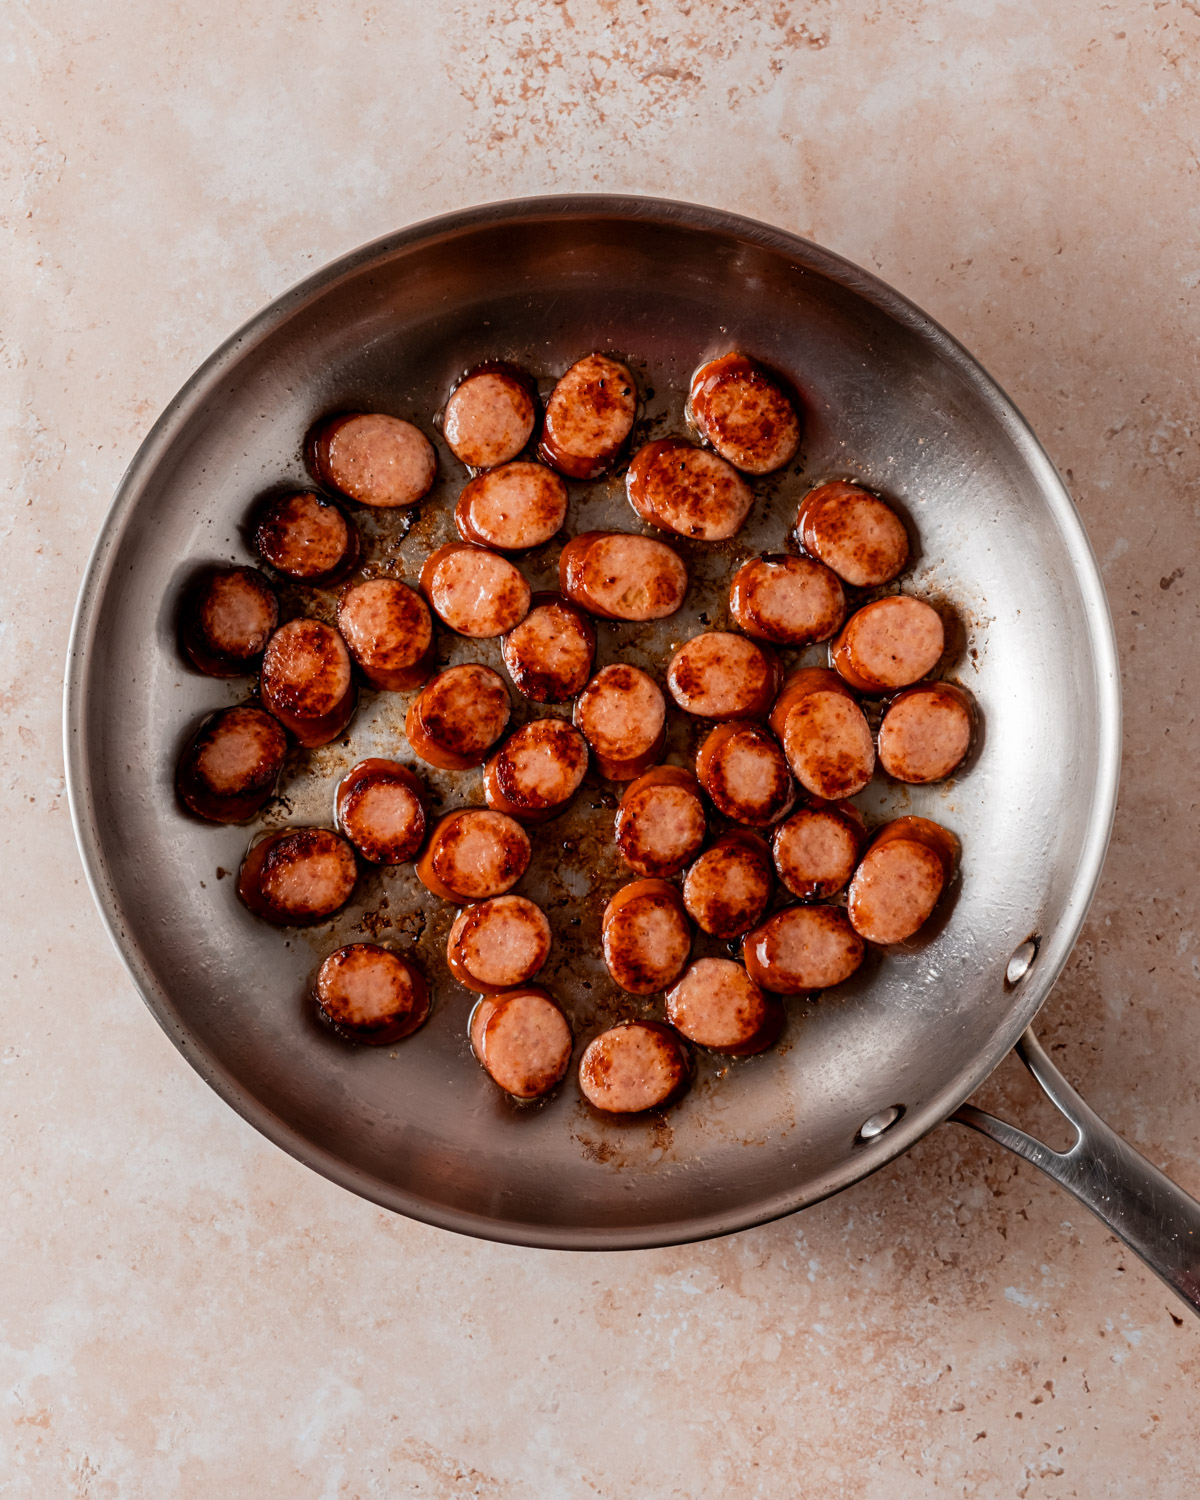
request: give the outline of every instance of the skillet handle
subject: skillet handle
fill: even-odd
[[[1017,1043],[1016,1051],[1042,1089],[1078,1133],[1074,1145],[1065,1153],[1056,1152],[1020,1129],[968,1104],[959,1108],[950,1119],[975,1129],[1040,1168],[1091,1210],[1199,1315],[1200,1311],[1200,1204],[1179,1188],[1100,1119],[1058,1071],[1029,1028]]]

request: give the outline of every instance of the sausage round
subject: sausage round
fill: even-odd
[[[326,418],[311,429],[306,442],[306,455],[311,472],[317,480],[342,495],[373,508],[398,508],[413,505],[431,490],[436,474],[436,452],[426,437],[413,424],[385,414],[352,413]]]
[[[874,771],[875,751],[870,729],[856,699],[836,672],[820,668],[805,668],[789,674],[770,717],[770,725],[783,747],[790,768],[800,785],[814,796],[828,801],[852,796],[866,785]]]
[[[590,1106],[607,1113],[631,1114],[665,1106],[683,1091],[691,1077],[692,1063],[686,1045],[674,1030],[656,1022],[627,1021],[596,1036],[584,1051],[579,1068],[580,1089]]]
[[[774,652],[745,637],[728,632],[713,631],[696,636],[679,647],[670,661],[667,676],[668,690],[679,707],[698,717],[720,720],[766,718],[779,693],[783,672]]]
[[[662,692],[652,678],[637,668],[622,662],[605,667],[595,675],[576,701],[573,720],[588,742],[600,774],[612,780],[627,781],[639,776],[657,761],[665,744],[666,708]]]
[[[480,999],[472,1013],[469,1025],[472,1046],[482,1066],[502,1090],[521,1100],[543,1097],[563,1078],[569,1065],[572,1047],[571,1029],[559,1005],[543,988],[526,985],[496,997]]]
[[[782,994],[802,994],[828,988],[845,981],[857,971],[865,955],[865,945],[840,908],[820,905],[800,905],[778,911],[744,937],[743,956],[747,971],[763,989]]]
[[[525,875],[531,859],[531,843],[525,830],[512,817],[487,809],[463,809],[443,816],[434,828],[428,846],[415,866],[419,880],[434,894],[447,901],[472,902],[503,895]]]
[[[521,452],[531,437],[536,419],[536,405],[531,382],[522,372],[501,363],[487,363],[467,373],[451,393],[444,411],[443,431],[447,444],[461,462],[476,469],[490,469],[508,462]]]
[[[851,687],[866,693],[885,693],[910,685],[933,670],[945,649],[944,627],[938,612],[925,602],[907,595],[895,595],[872,601],[852,615],[834,641],[830,653],[832,665]]]
[[[484,994],[495,994],[526,982],[544,965],[551,947],[551,926],[540,908],[525,897],[507,894],[467,906],[452,924],[447,943],[447,963],[454,978],[465,987]]]
[[[890,582],[903,571],[911,555],[907,530],[897,514],[881,499],[855,485],[839,481],[827,483],[811,491],[800,505],[795,532],[806,551],[832,569],[840,578],[857,587],[870,588]]]
[[[641,775],[627,787],[618,808],[615,821],[615,840],[624,860],[642,876],[661,878],[679,873],[702,847],[706,829],[706,816],[697,778],[689,771],[681,767],[661,766]]]
[[[238,895],[254,914],[278,926],[307,926],[325,921],[349,901],[357,879],[357,865],[351,844],[334,832],[323,828],[294,828],[264,835],[249,845],[238,876]]]
[[[401,763],[379,758],[370,758],[356,764],[340,783],[335,798],[335,819],[340,829],[365,859],[373,864],[396,865],[413,860],[424,839],[426,823],[423,787],[415,775]]]
[[[584,612],[561,595],[547,592],[534,594],[529,615],[503,638],[502,653],[504,663],[518,691],[534,702],[557,703],[568,701],[582,690],[590,675],[596,647],[595,631]]]
[[[883,826],[875,835],[850,884],[847,911],[853,929],[865,939],[883,945],[902,942],[914,935],[930,916],[952,874],[958,854],[958,839],[941,825],[920,817],[902,817]]]
[[[567,487],[559,476],[538,462],[515,462],[481,474],[467,484],[457,502],[454,514],[457,528],[464,541],[504,552],[522,551],[541,546],[557,534],[566,519],[568,503]]]
[[[644,521],[659,528],[687,538],[708,541],[728,540],[740,529],[753,503],[753,491],[736,469],[717,454],[678,438],[669,438],[645,444],[634,457],[626,476],[627,495],[633,508]]]
[[[546,718],[528,722],[514,733],[487,762],[484,769],[484,793],[488,806],[525,822],[542,822],[559,814],[581,786],[588,765],[588,745],[576,728],[560,719]]]
[[[691,931],[679,891],[665,880],[645,879],[631,882],[620,888],[608,903],[602,919],[602,946],[605,963],[614,981],[631,994],[652,994],[672,986],[685,966],[691,948]]]
[[[425,980],[414,963],[382,946],[360,943],[343,946],[324,960],[318,972],[316,988],[319,1007],[336,1032],[346,1038],[374,1045],[388,1045],[410,1035],[424,1023],[430,1011],[430,994]]]
[[[264,561],[286,577],[312,585],[323,585],[336,581],[352,569],[359,558],[360,540],[357,529],[340,506],[331,500],[310,491],[301,491],[270,497],[257,507],[252,526],[253,545]]]
[[[357,584],[343,592],[338,608],[338,626],[349,651],[370,684],[379,689],[399,691],[418,686],[429,678],[435,665],[436,647],[431,617],[423,598],[405,584],[389,578],[376,578]]]
[[[883,769],[897,780],[912,784],[923,784],[941,780],[950,775],[965,757],[970,746],[974,722],[972,699],[963,690],[950,683],[937,682],[914,686],[896,696],[888,706],[879,729],[878,756]]]
[[[797,411],[777,381],[763,367],[740,353],[731,353],[702,365],[692,377],[688,412],[703,435],[722,457],[745,473],[764,474],[779,469],[793,458],[800,443],[801,423]]]
[[[739,828],[724,834],[690,866],[683,884],[683,899],[687,912],[703,931],[716,938],[730,940],[740,937],[759,921],[770,899],[772,884],[770,851],[763,838]]]
[[[713,1051],[732,1056],[747,1056],[767,1050],[778,1039],[785,1018],[781,1002],[767,995],[741,965],[729,959],[711,957],[693,961],[665,998],[666,1020],[688,1040]]]
[[[180,631],[182,643],[193,664],[206,675],[221,677],[245,675],[253,671],[279,621],[278,598],[266,577],[256,569],[242,567],[210,568],[193,583],[184,597]]]
[[[514,628],[528,614],[532,591],[525,578],[509,560],[490,549],[463,542],[446,544],[430,554],[421,570],[420,586],[434,612],[454,631],[472,638],[485,638],[500,635]]]
[[[412,751],[423,760],[439,769],[464,770],[481,764],[507,726],[511,713],[511,701],[503,679],[494,670],[477,663],[466,663],[441,671],[408,706],[404,729]]]
[[[262,664],[260,685],[264,705],[289,730],[303,747],[312,748],[330,742],[343,732],[354,712],[357,699],[349,652],[338,630],[315,619],[305,617],[292,620],[275,631],[267,647]]]
[[[599,354],[591,354],[573,364],[558,381],[546,405],[539,455],[543,461],[571,479],[594,479],[611,467],[629,436],[636,414],[638,397],[635,382],[625,365]]]
[[[696,772],[702,786],[718,810],[733,821],[755,827],[765,827],[785,816],[795,801],[796,789],[783,752],[773,736],[762,725],[740,721],[719,724],[709,733],[697,753]]]
[[[216,823],[239,823],[257,814],[273,794],[286,757],[286,736],[279,722],[261,708],[245,705],[220,710],[205,719],[181,755],[175,783],[180,800],[197,816]]]
[[[799,647],[827,640],[836,634],[845,619],[846,603],[841,583],[831,570],[815,559],[781,554],[763,554],[746,562],[735,575],[730,588],[730,610],[738,626],[749,636],[787,647]]]
[[[569,541],[560,555],[559,574],[561,592],[577,605],[602,618],[640,622],[664,618],[679,610],[688,589],[687,567],[670,546],[654,539],[629,533],[586,532]]]
[[[861,815],[851,803],[838,801],[799,808],[773,832],[772,849],[775,867],[782,884],[794,895],[803,900],[825,899],[844,888],[850,880],[866,842],[866,835]]]

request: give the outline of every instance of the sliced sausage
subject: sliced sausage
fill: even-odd
[[[638,535],[613,532],[586,532],[571,540],[562,550],[559,567],[561,593],[588,612],[602,618],[640,622],[665,618],[680,609],[687,591],[688,573],[684,563],[668,544]]]
[[[706,829],[706,815],[698,781],[691,772],[681,767],[661,766],[641,775],[627,787],[618,808],[615,821],[615,840],[624,859],[639,874],[650,877],[667,877],[682,870],[702,846]]]
[[[256,569],[242,567],[210,568],[195,581],[184,597],[180,631],[183,647],[195,666],[208,676],[227,677],[249,674],[255,669],[279,620],[279,604],[275,593],[266,577]]]
[[[551,947],[551,928],[545,915],[535,903],[522,896],[507,894],[467,906],[452,924],[447,943],[447,963],[454,978],[465,987],[484,994],[494,994],[526,982],[544,965]]]
[[[401,691],[424,683],[434,671],[436,646],[430,613],[421,595],[397,580],[376,577],[345,590],[338,605],[338,626],[352,656],[371,685],[384,690]]]
[[[764,989],[781,994],[802,994],[832,987],[851,977],[863,962],[866,947],[839,907],[820,905],[800,905],[778,911],[745,936],[742,953],[748,974]]]
[[[352,413],[325,418],[311,430],[306,441],[306,455],[311,472],[317,480],[338,493],[372,508],[395,508],[413,505],[427,494],[433,485],[437,464],[435,449],[417,427],[405,421],[385,414]]]
[[[790,767],[799,784],[814,796],[828,800],[847,798],[862,790],[873,773],[875,756],[872,736],[864,714],[843,680],[830,669],[806,668],[789,674],[770,717],[770,725],[783,747]]]
[[[312,748],[329,742],[342,733],[353,714],[357,699],[349,652],[337,629],[308,617],[292,620],[275,631],[266,649],[261,670],[261,691],[264,705],[304,747]]]
[[[746,562],[735,575],[730,588],[730,610],[737,624],[747,635],[787,647],[799,647],[828,640],[837,633],[846,616],[845,594],[837,576],[823,564],[811,558],[778,554],[763,554]]]
[[[627,495],[633,508],[644,521],[659,528],[693,540],[714,541],[730,539],[740,529],[753,503],[753,491],[736,469],[717,454],[675,437],[644,444],[634,457],[626,476]]]
[[[323,922],[348,902],[357,880],[357,865],[352,847],[344,838],[325,828],[294,828],[264,835],[249,845],[238,876],[238,895],[254,914],[278,926],[305,926]]]
[[[175,782],[180,799],[195,815],[216,823],[243,823],[257,813],[272,796],[284,763],[287,745],[285,733],[277,720],[260,708],[246,705],[224,709],[209,716],[201,725],[180,758]]]
[[[472,1047],[483,1067],[502,1090],[519,1099],[534,1099],[545,1095],[565,1076],[572,1050],[571,1029],[559,1005],[542,987],[524,986],[493,998],[482,998],[472,1013],[469,1025]]]
[[[923,784],[941,780],[950,775],[965,757],[970,746],[974,722],[972,698],[960,688],[950,683],[936,682],[911,687],[892,700],[885,713],[879,729],[878,746],[879,761],[885,771],[897,780],[912,784]]]
[[[795,531],[802,546],[848,583],[861,588],[877,587],[896,578],[908,563],[910,552],[907,530],[898,515],[881,499],[856,485],[838,481],[814,488],[800,505]]]
[[[264,561],[286,577],[311,585],[324,585],[340,579],[354,567],[360,552],[359,533],[342,508],[331,500],[310,491],[301,491],[270,497],[257,508],[252,525],[253,545]]]
[[[852,615],[832,644],[830,655],[832,665],[851,686],[864,693],[885,693],[910,685],[933,670],[945,650],[945,635],[941,617],[929,604],[910,596],[896,595],[872,601]]]
[[[745,637],[728,632],[714,631],[691,638],[674,653],[667,671],[668,689],[679,707],[698,717],[720,720],[765,718],[776,700],[783,677],[782,668],[774,652]]]
[[[434,612],[453,630],[471,638],[485,638],[500,635],[514,628],[528,614],[532,591],[525,578],[509,560],[490,549],[463,542],[447,544],[430,554],[421,570],[420,586]]]
[[[562,478],[543,465],[531,462],[514,462],[475,477],[463,490],[454,510],[456,526],[464,541],[506,552],[523,551],[543,545],[558,533],[567,517],[568,493]]]
[[[692,1061],[685,1043],[674,1030],[657,1022],[627,1021],[600,1034],[586,1048],[578,1068],[581,1093],[591,1106],[606,1113],[632,1114],[669,1105],[684,1089],[692,1076]]]
[[[335,798],[336,821],[341,830],[365,859],[374,864],[396,865],[413,860],[424,839],[426,823],[424,802],[425,791],[417,777],[399,762],[371,757],[358,763],[339,784]]]
[[[701,784],[719,811],[733,821],[755,827],[765,827],[785,816],[795,801],[796,789],[784,753],[772,735],[762,725],[741,721],[718,724],[708,735],[697,753],[696,772]]]
[[[691,865],[684,880],[683,897],[686,910],[701,930],[716,938],[728,940],[740,937],[757,924],[766,908],[771,895],[772,883],[770,850],[763,838],[739,828],[725,833]]]
[[[429,764],[445,770],[464,770],[482,764],[489,751],[506,729],[511,713],[511,702],[506,685],[498,673],[478,663],[465,663],[440,672],[409,705],[405,722],[405,734],[414,753]]]
[[[558,381],[546,405],[539,455],[543,461],[571,479],[594,479],[611,467],[629,437],[636,414],[638,397],[634,379],[626,366],[601,354],[591,354],[573,364]]]
[[[711,957],[693,961],[665,998],[666,1020],[690,1041],[713,1051],[732,1056],[746,1056],[765,1051],[777,1041],[785,1018],[782,1003],[766,994],[741,965],[729,959]]]
[[[443,431],[448,447],[462,463],[477,469],[490,469],[508,462],[521,452],[531,437],[536,419],[536,404],[532,382],[521,371],[502,363],[486,363],[467,373],[451,393],[444,412]]]
[[[688,412],[705,438],[723,458],[745,473],[764,474],[779,469],[793,458],[800,443],[801,423],[796,409],[778,382],[763,367],[742,354],[731,353],[702,365],[692,377]]]
[[[855,931],[867,940],[884,945],[902,942],[914,935],[930,916],[952,874],[959,853],[958,838],[937,823],[918,817],[902,817],[883,826],[875,835],[850,884],[847,912]]]
[[[607,666],[594,676],[575,703],[574,721],[589,743],[600,774],[612,780],[629,781],[656,763],[665,744],[666,712],[664,696],[654,680],[641,670],[623,662]]]
[[[451,812],[439,820],[415,869],[419,879],[432,893],[447,901],[470,902],[503,895],[525,875],[531,859],[531,844],[527,833],[517,822],[503,813],[477,808]]]
[[[342,947],[325,959],[318,972],[316,987],[319,1007],[338,1035],[377,1046],[391,1044],[414,1033],[429,1016],[430,996],[426,981],[414,963],[387,948],[372,944],[358,943]]]
[[[663,880],[645,879],[631,882],[620,888],[608,903],[602,919],[602,946],[605,963],[614,981],[631,994],[649,994],[664,990],[674,983],[685,966],[691,946],[691,930],[678,888]]]
[[[866,832],[859,811],[849,802],[839,801],[801,807],[774,831],[772,846],[775,868],[783,885],[794,895],[803,900],[824,899],[843,889],[849,882],[866,842]]]
[[[567,702],[583,689],[590,675],[596,647],[595,630],[584,612],[560,594],[546,592],[533,595],[529,615],[502,639],[502,654],[504,663],[518,691],[534,702],[555,703]]]
[[[582,735],[570,724],[554,717],[525,723],[487,762],[484,769],[484,792],[488,806],[525,822],[542,822],[559,814],[579,789],[588,767],[588,747]]]

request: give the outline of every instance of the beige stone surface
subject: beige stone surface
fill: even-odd
[[[0,663],[4,998],[0,1040],[0,1494],[16,1497],[629,1497],[1191,1497],[1200,1491],[1200,1324],[1071,1198],[956,1127],[942,1127],[889,1170],[801,1216],[718,1243],[630,1255],[559,1255],[478,1244],[385,1215],[297,1166],[220,1103],[174,1052],[130,987],[83,886],[63,792],[59,696],[70,612],[88,549],[120,474],[155,416],[198,361],[239,322],[314,266],[394,226],[472,202],[549,190],[626,189],[710,202],[806,233],[882,274],[961,336],[1025,409],[1075,493],[1105,572],[1123,656],[1127,722],[1122,799],[1103,884],[1070,968],[1039,1022],[1056,1058],[1101,1113],[1190,1190],[1200,1194],[1200,914],[1195,897],[1200,526],[1200,5],[1020,0],[896,0],[890,4],[579,0],[447,4],[192,0],[11,0],[1,14],[3,219]],[[1010,1061],[984,1096],[1028,1113],[1030,1088]]]

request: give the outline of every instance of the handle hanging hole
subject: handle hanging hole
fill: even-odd
[[[857,1134],[857,1138],[861,1143],[877,1138],[894,1125],[904,1113],[905,1109],[904,1105],[893,1105],[876,1112],[861,1125]]]
[[[1008,962],[1005,972],[1005,989],[1013,988],[1024,979],[1032,966],[1038,951],[1041,938],[1037,935],[1033,935],[1015,949]]]

